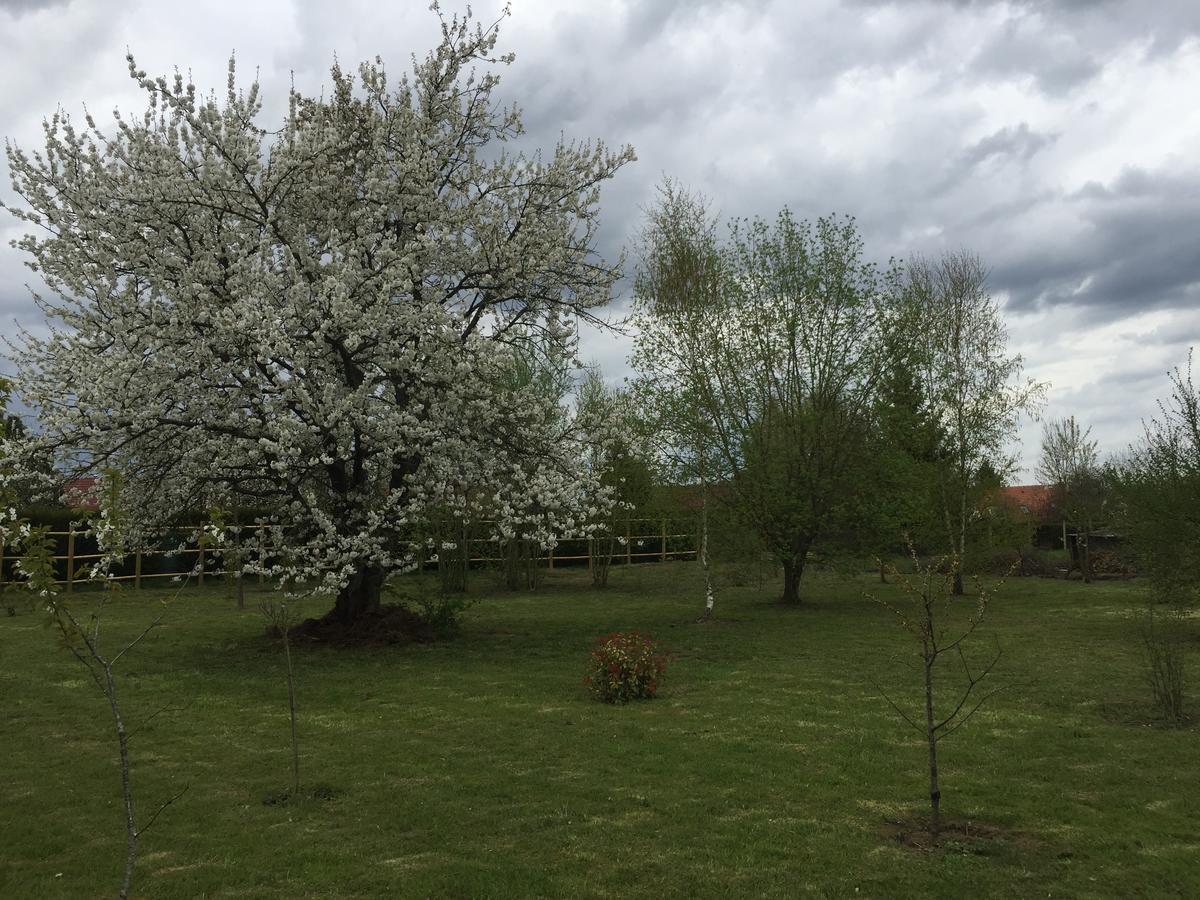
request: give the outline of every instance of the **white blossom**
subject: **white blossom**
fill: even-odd
[[[560,144],[545,158],[492,149],[522,130],[518,113],[496,105],[494,72],[496,33],[456,17],[445,23],[443,44],[392,85],[379,61],[360,66],[356,78],[334,64],[332,88],[320,99],[292,93],[283,127],[269,135],[255,122],[262,106],[257,83],[218,102],[182,79],[150,78],[128,58],[130,73],[151,98],[145,118],[118,117],[110,132],[56,112],[46,123],[43,155],[7,147],[14,187],[27,206],[8,210],[38,228],[19,241],[56,297],[39,301],[53,329],[48,336],[23,335],[18,391],[41,417],[40,445],[65,471],[107,468],[123,473],[120,529],[98,522],[101,541],[142,545],[213,496],[274,508],[263,536],[274,555],[247,568],[296,584],[371,603],[384,576],[416,565],[409,539],[433,509],[495,520],[498,535],[519,535],[547,546],[605,502],[585,464],[571,419],[535,388],[500,389],[516,343],[529,342],[574,355],[576,321],[607,301],[617,273],[593,254],[599,186],[634,156],[629,147],[610,153],[601,143]],[[218,528],[210,536],[254,548],[257,529],[235,535]]]

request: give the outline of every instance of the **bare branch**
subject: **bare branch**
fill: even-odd
[[[190,782],[181,790],[172,796],[158,807],[146,823],[135,832],[135,837],[140,838],[154,823],[162,812],[185,794],[190,789]]]

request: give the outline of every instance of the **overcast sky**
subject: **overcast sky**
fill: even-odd
[[[991,268],[993,292],[1004,301],[1012,348],[1025,356],[1029,375],[1051,382],[1047,416],[1077,415],[1111,452],[1131,442],[1168,388],[1167,369],[1183,363],[1200,330],[1200,7],[1198,0],[1031,0],[1024,2],[821,0],[639,0],[514,0],[500,42],[518,58],[503,74],[499,94],[524,108],[529,146],[551,146],[560,136],[634,145],[640,161],[624,169],[603,197],[602,251],[619,254],[664,173],[702,192],[727,216],[774,215],[782,204],[806,218],[836,212],[856,216],[872,255],[882,259],[963,247],[977,251]],[[191,69],[198,87],[223,88],[230,51],[247,77],[257,68],[272,112],[281,108],[292,72],[300,88],[317,91],[335,54],[347,65],[377,55],[396,70],[435,44],[438,24],[423,2],[293,0],[183,3],[106,0],[0,0],[0,133],[27,147],[37,146],[41,119],[59,106],[76,113],[84,102],[102,120],[114,106],[140,112],[144,104],[126,75],[125,48],[152,74]],[[22,258],[8,244],[19,224],[0,212],[0,313],[5,323],[37,324]],[[609,336],[588,338],[584,352],[614,378],[625,372],[626,342]],[[1041,427],[1030,422],[1022,433],[1023,479],[1031,480]],[[478,17],[491,22],[501,5],[490,0],[473,4]],[[12,200],[5,170],[0,196]]]

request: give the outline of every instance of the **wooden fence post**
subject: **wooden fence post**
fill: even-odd
[[[75,539],[75,530],[73,524],[69,526],[68,539],[67,562],[66,591],[69,593],[73,591],[74,575]]]
[[[203,586],[204,582],[205,549],[205,535],[202,530],[198,539],[198,571],[197,582],[199,586]]]
[[[260,586],[264,583],[264,574],[262,570],[265,564],[265,525],[258,527],[258,561],[259,567],[258,578],[258,582]]]
[[[6,583],[4,576],[5,543],[0,539],[0,588],[7,584]]]
[[[548,550],[548,569],[553,571],[554,567],[554,545],[551,545]]]
[[[632,519],[627,515],[626,526],[626,539],[625,543],[626,547],[626,565],[630,565],[632,562],[632,536],[631,525]]]
[[[665,563],[667,560],[667,519],[664,517],[661,524],[661,559],[660,561]]]

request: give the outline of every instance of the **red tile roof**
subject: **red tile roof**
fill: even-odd
[[[98,497],[92,492],[100,480],[96,475],[69,479],[64,486],[63,493],[64,502],[69,506],[75,508],[96,509],[99,505]]]
[[[1055,521],[1062,518],[1057,499],[1057,487],[1050,485],[1019,485],[1017,486],[1006,486],[1003,490],[1003,496],[1006,501],[1016,506],[1023,512],[1042,522]]]

